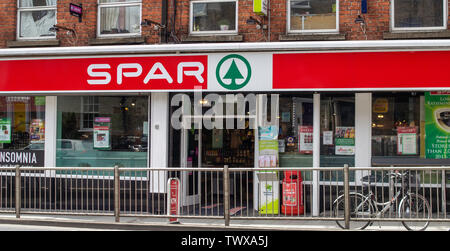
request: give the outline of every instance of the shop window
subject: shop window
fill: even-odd
[[[291,96],[281,95],[280,97],[279,128],[279,144],[280,166],[283,167],[300,167],[312,167],[312,152],[313,108],[312,95],[298,96]]]
[[[289,32],[338,32],[339,8],[339,0],[290,0],[288,3],[288,14],[289,22],[288,28]]]
[[[321,97],[320,125],[321,129],[320,136],[320,167],[342,167],[346,164],[352,167],[355,163],[355,98],[354,94],[349,95],[343,94],[322,94]],[[328,180],[343,181],[343,172],[323,172],[321,175],[324,180]],[[350,180],[354,180],[354,174],[353,171],[350,175]]]
[[[196,1],[191,1],[190,28],[190,34],[197,34],[220,33],[224,34],[237,33],[237,19],[238,1],[222,0],[207,0],[209,1],[202,0]]]
[[[98,9],[98,37],[105,36],[113,37],[116,36],[133,36],[140,35],[141,31],[141,14],[142,0],[99,0]]]
[[[392,30],[415,30],[438,29],[446,29],[447,23],[447,8],[448,10],[447,0],[393,0],[391,4],[392,12]]]
[[[24,166],[33,166],[44,167],[45,119],[45,97],[25,97],[16,96],[12,97],[0,97],[0,166],[13,166],[17,165]]]
[[[17,39],[42,39],[55,38],[57,34],[53,31],[49,31],[51,27],[56,24],[56,0],[18,0],[18,23]]]
[[[147,167],[148,140],[148,97],[138,97],[134,96],[120,97],[107,97],[103,96],[91,97],[83,97],[63,96],[65,97],[58,97],[57,143],[56,162],[56,166],[67,166],[72,167],[76,166],[87,167],[111,167],[117,165],[121,167]],[[87,120],[85,114],[87,109],[89,115]],[[91,128],[90,130],[84,130],[87,128],[79,125],[87,126]]]

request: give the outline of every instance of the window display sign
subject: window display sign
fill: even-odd
[[[425,130],[426,134],[425,141],[425,157],[431,159],[446,159],[450,157],[450,111],[450,93],[446,92],[425,92]]]
[[[307,154],[311,154],[313,149],[313,127],[311,126],[299,126],[299,138],[298,136],[299,143],[298,141],[299,147],[299,152],[302,153]]]
[[[333,145],[333,131],[323,131],[323,145]]]
[[[400,155],[413,155],[417,154],[417,129],[414,127],[398,127],[397,130],[397,153]]]
[[[43,143],[45,139],[45,129],[44,120],[40,119],[34,119],[31,121],[30,128],[30,139],[31,143]]]
[[[94,148],[97,149],[104,149],[106,150],[111,149],[110,136],[111,121],[109,117],[96,117],[94,121]]]
[[[335,138],[335,154],[338,155],[354,155],[355,153],[355,127],[336,127]]]
[[[11,120],[7,118],[2,118],[4,119],[0,119],[0,143],[11,143]]]

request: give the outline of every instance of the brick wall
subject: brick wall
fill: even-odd
[[[340,0],[340,9],[339,29],[341,34],[346,34],[346,40],[383,40],[383,33],[389,31],[390,11],[390,0],[368,0],[368,14],[362,15],[366,22],[365,31],[361,25],[355,23],[355,19],[360,13],[360,0]],[[61,46],[84,46],[89,45],[89,41],[96,38],[97,20],[97,0],[80,0],[76,1],[64,0],[57,0],[57,24],[77,31],[77,38],[68,35],[66,31],[59,31],[57,36]],[[239,32],[245,42],[257,42],[268,41],[269,30],[256,29],[256,24],[247,24],[247,19],[251,16],[260,19],[262,23],[268,25],[270,20],[266,17],[259,17],[253,13],[253,0],[239,0],[239,14],[238,21]],[[189,36],[189,0],[165,0],[168,4],[168,25],[167,30],[179,39]],[[0,48],[7,47],[7,41],[16,40],[17,0],[2,0],[0,4],[2,15],[0,15]],[[287,6],[287,0],[271,0],[270,37],[270,41],[278,41],[280,36],[286,34]],[[162,0],[142,0],[142,19],[148,19],[162,23]],[[142,26],[142,34],[147,44],[160,43],[159,31],[153,30],[151,26]],[[70,2],[83,4],[83,21],[79,23],[78,18],[70,15],[68,8]],[[176,16],[173,18],[174,4],[176,2]]]

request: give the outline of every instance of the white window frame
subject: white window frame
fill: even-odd
[[[190,35],[212,35],[212,34],[216,35],[220,34],[221,35],[234,35],[238,33],[238,9],[239,9],[238,5],[239,1],[235,0],[191,0],[190,3],[189,25],[189,31]],[[233,30],[221,31],[223,30],[211,31],[194,31],[193,28],[193,5],[196,3],[216,3],[218,2],[235,2],[236,9],[235,10],[235,29]]]
[[[40,11],[53,10],[55,11],[55,24],[57,24],[57,3],[53,6],[47,6],[27,7],[20,7],[20,0],[17,0],[17,20],[16,39],[19,40],[43,40],[56,39],[56,31],[54,35],[54,36],[31,37],[22,37],[20,36],[21,28],[21,13],[24,12]]]
[[[142,0],[131,1],[127,2],[116,2],[100,3],[100,0],[98,0],[97,17],[97,37],[103,38],[112,37],[132,37],[141,36],[142,32],[142,25],[139,24],[139,32],[137,33],[131,33],[109,34],[101,34],[101,10],[102,8],[113,7],[120,7],[135,6],[139,6],[140,11],[139,12],[140,17],[139,20],[142,20]]]
[[[84,127],[84,122],[87,121],[91,121],[89,120],[85,120],[84,115],[87,114],[99,114],[100,97],[98,96],[82,96],[81,99],[81,105],[80,124],[80,131],[82,132],[89,131],[93,131],[93,126],[91,127]],[[83,108],[86,106],[91,107],[93,107],[92,111],[87,111]],[[92,121],[92,124],[94,124],[95,116]],[[97,110],[93,108],[95,108],[95,106],[97,106]]]
[[[391,0],[390,11],[390,20],[391,26],[390,24],[391,31],[409,32],[414,31],[419,31],[417,32],[424,31],[430,31],[443,30],[447,29],[448,15],[448,0],[442,0],[443,2],[443,22],[442,26],[430,27],[406,27],[396,28],[395,25],[395,13],[394,8],[395,0]]]
[[[330,33],[334,34],[339,33],[339,1],[341,0],[336,0],[336,25],[335,29],[324,29],[304,30],[295,30],[291,29],[291,1],[293,0],[287,0],[287,29],[288,33],[294,34],[321,33]]]

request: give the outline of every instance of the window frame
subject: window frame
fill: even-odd
[[[190,2],[189,17],[189,34],[192,35],[234,35],[238,34],[238,28],[239,2],[238,0],[191,0]],[[193,5],[196,3],[216,3],[218,2],[234,2],[236,7],[235,10],[235,29],[233,30],[221,31],[222,30],[212,31],[194,31],[193,28],[194,19],[193,14]]]
[[[41,6],[25,7],[21,7],[20,4],[20,0],[17,0],[17,18],[16,39],[19,40],[47,40],[56,39],[57,34],[55,31],[54,36],[49,36],[29,37],[21,37],[20,32],[21,34],[21,13],[23,12],[44,11],[54,11],[55,13],[55,24],[57,24],[57,13],[58,15],[57,8],[57,1],[55,5],[49,6]]]
[[[139,22],[139,32],[137,33],[129,33],[107,34],[101,34],[101,8],[119,7],[123,7],[138,6],[139,8],[139,12],[140,18],[139,16],[140,23],[142,19],[142,0],[137,0],[125,2],[116,2],[100,3],[100,0],[97,0],[97,37],[102,38],[126,37],[136,37],[141,36],[142,32],[142,26]]]
[[[340,4],[340,0],[335,0],[336,2],[336,25],[335,29],[324,29],[304,30],[295,30],[291,29],[291,4],[292,0],[287,0],[287,32],[290,34],[301,34],[316,33],[325,34],[323,33],[335,34],[339,33],[339,20],[340,12],[339,8]]]
[[[392,0],[390,4],[390,27],[391,31],[408,32],[412,32],[417,31],[415,32],[426,31],[430,31],[445,30],[447,29],[448,17],[448,0],[442,0],[443,2],[443,22],[442,26],[428,27],[404,27],[396,28],[395,25],[395,13],[394,8],[395,4],[395,0]]]

